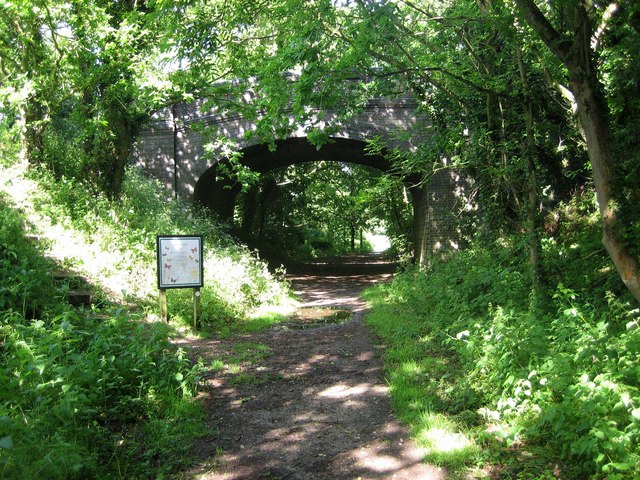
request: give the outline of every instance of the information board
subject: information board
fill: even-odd
[[[175,288],[198,288],[203,286],[203,259],[202,236],[179,235],[175,236],[159,236],[157,238],[158,287],[162,289]]]

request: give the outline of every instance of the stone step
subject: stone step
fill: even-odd
[[[63,256],[55,254],[49,253],[45,253],[45,258],[56,263],[63,263],[67,258]]]
[[[71,305],[76,306],[86,306],[91,305],[92,299],[92,293],[88,291],[75,290],[71,290],[67,292],[67,300]]]
[[[54,281],[61,281],[66,280],[72,277],[72,276],[69,272],[61,270],[59,271],[53,271],[52,274]]]
[[[89,282],[87,278],[82,275],[77,273],[64,270],[56,270],[51,273],[54,280],[59,282],[66,281],[75,281],[84,284],[88,284]]]
[[[35,234],[28,234],[24,237],[28,240],[33,243],[39,243],[42,239],[39,235]]]

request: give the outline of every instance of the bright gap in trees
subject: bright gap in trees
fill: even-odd
[[[379,252],[389,250],[393,253],[403,253],[410,235],[412,222],[411,209],[402,181],[373,168],[351,163],[320,161],[297,164],[263,173],[259,180],[239,195],[236,205],[234,223],[241,238],[254,248],[258,248],[266,257],[283,256],[296,260],[353,253]]]

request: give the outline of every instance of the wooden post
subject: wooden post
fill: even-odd
[[[159,297],[160,311],[160,316],[162,321],[167,322],[168,322],[168,315],[167,300],[166,289],[160,289]]]
[[[194,329],[198,329],[198,324],[201,311],[201,295],[200,288],[194,288],[193,296],[194,304]]]

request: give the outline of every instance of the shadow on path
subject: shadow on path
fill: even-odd
[[[362,322],[365,308],[358,295],[365,286],[389,280],[391,273],[374,275],[310,276],[296,275],[291,278],[293,287],[300,297],[303,307],[339,307],[353,311],[348,322],[301,330],[274,329],[229,340],[201,340],[193,346],[204,359],[219,358],[230,354],[236,345],[260,345],[265,357],[258,362],[244,364],[241,372],[210,373],[203,397],[209,415],[208,426],[213,434],[200,443],[198,454],[204,460],[196,469],[186,474],[188,478],[237,480],[242,479],[390,479],[407,480],[444,478],[444,472],[421,462],[423,453],[410,442],[407,429],[393,417],[379,353]]]

